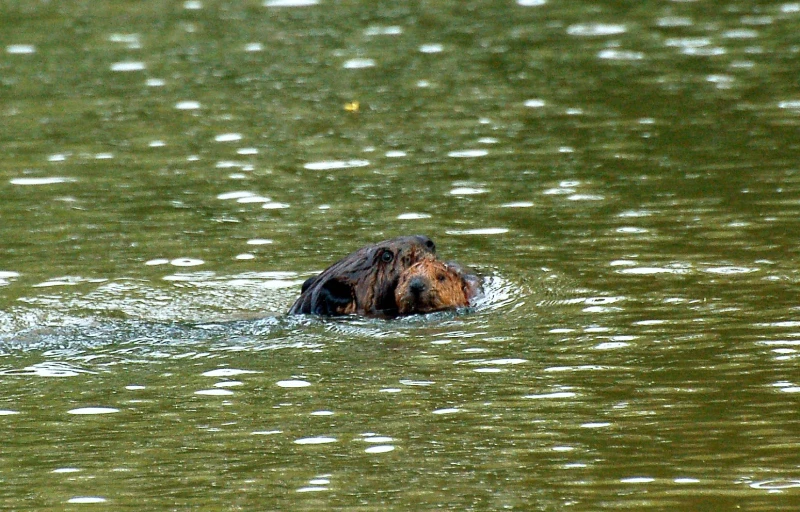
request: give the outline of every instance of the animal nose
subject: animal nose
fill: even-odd
[[[422,293],[426,290],[426,285],[423,279],[417,277],[413,277],[409,283],[409,289],[413,294],[418,295]]]

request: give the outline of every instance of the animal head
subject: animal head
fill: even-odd
[[[419,313],[426,313],[469,306],[471,300],[479,293],[480,285],[477,276],[465,272],[463,268],[456,264],[442,262],[438,260],[423,260],[409,267],[400,277],[395,292],[395,300],[397,304],[399,314],[404,315]]]
[[[302,286],[301,295],[289,310],[289,314],[343,315],[351,314],[397,316],[397,305],[395,301],[395,289],[401,274],[418,262],[429,259],[435,259],[435,244],[430,238],[420,235],[399,237],[387,240],[361,248],[338,261],[316,276],[308,279]]]

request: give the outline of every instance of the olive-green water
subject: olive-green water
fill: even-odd
[[[795,510],[800,497],[800,2],[753,1],[561,2],[557,0],[400,2],[146,0],[135,2],[2,2],[0,13],[0,508],[10,510]],[[442,256],[476,267],[484,277],[486,295],[474,311],[395,320],[283,317],[305,278],[365,243],[416,232],[433,237]]]

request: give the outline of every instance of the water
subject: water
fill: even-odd
[[[280,6],[284,2],[93,5],[6,3],[0,16],[0,255],[0,424],[6,433],[0,455],[1,507],[18,511],[94,508],[178,509],[543,510],[791,510],[800,502],[797,260],[800,98],[796,85],[800,4],[793,2],[641,2],[634,4],[520,2],[357,3]],[[284,316],[305,278],[362,244],[413,232],[431,235],[443,256],[480,269],[488,294],[475,311],[397,320],[292,318]]]

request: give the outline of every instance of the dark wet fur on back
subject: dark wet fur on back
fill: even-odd
[[[289,314],[341,315],[350,314],[391,317],[398,315],[394,294],[400,274],[416,263],[424,259],[435,258],[435,245],[428,237],[416,235],[399,237],[361,248],[335,263],[318,275],[309,279],[302,285],[301,295],[289,310]]]

